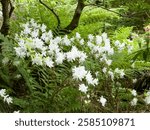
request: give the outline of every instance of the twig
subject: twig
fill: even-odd
[[[59,17],[54,10],[44,3],[40,0],[39,1],[40,3],[53,13],[56,18],[58,23],[57,28],[60,28],[60,24],[61,24]]]

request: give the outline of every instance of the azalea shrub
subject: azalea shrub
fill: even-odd
[[[142,93],[138,93],[134,88],[134,84],[138,81],[131,73],[134,69],[133,64],[133,60],[129,57],[135,50],[133,49],[134,43],[126,38],[121,42],[118,40],[110,40],[106,32],[95,36],[91,34],[88,35],[87,39],[83,39],[79,33],[72,37],[66,36],[68,35],[54,37],[52,31],[47,29],[47,26],[36,23],[33,19],[21,26],[22,31],[15,36],[12,47],[12,51],[9,52],[9,55],[5,53],[7,46],[4,41],[2,44],[3,48],[2,50],[3,58],[2,60],[3,66],[11,66],[11,71],[15,72],[15,76],[9,75],[14,86],[12,86],[10,91],[13,99],[5,95],[4,88],[1,89],[0,94],[4,102],[10,103],[14,106],[11,111],[30,112],[144,112],[150,108],[150,91],[146,90]],[[8,85],[4,87],[8,89]]]

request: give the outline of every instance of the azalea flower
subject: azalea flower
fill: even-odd
[[[101,45],[102,41],[102,37],[100,36],[96,36],[96,43],[97,45]]]
[[[103,34],[101,35],[104,41],[107,39],[107,33],[103,32],[105,33],[101,33]]]
[[[34,57],[32,59],[32,64],[41,65],[43,65],[42,55],[38,53],[36,53]]]
[[[37,29],[31,32],[31,36],[34,38],[38,37],[39,33],[39,30]]]
[[[137,82],[137,79],[133,79],[132,82],[135,83]]]
[[[78,79],[81,80],[86,76],[87,72],[88,71],[86,71],[84,66],[82,66],[76,67],[76,66],[72,69],[73,77],[74,79]]]
[[[108,71],[108,73],[112,80],[114,80],[114,73],[112,71]]]
[[[86,94],[88,90],[88,87],[84,85],[86,84],[80,84],[79,86],[79,90],[84,93]]]
[[[99,100],[99,101],[102,105],[104,107],[107,101],[102,95]]]
[[[6,89],[1,89],[0,92],[0,96],[3,97],[6,95]]]
[[[146,94],[146,96],[144,100],[147,105],[150,104],[150,92],[149,90]]]
[[[68,61],[73,61],[80,56],[80,52],[74,45],[69,53],[68,51],[66,54],[66,56]]]
[[[20,47],[14,47],[15,51],[17,56],[21,58],[25,58],[27,53],[27,52],[26,48]]]
[[[66,57],[64,53],[60,53],[60,52],[56,54],[56,61],[55,59],[56,64],[62,64],[65,58]]]
[[[135,96],[137,95],[137,93],[135,89],[134,88],[131,92],[132,95]]]
[[[13,99],[7,95],[4,97],[4,102],[5,100],[8,104],[13,103]]]
[[[105,66],[102,70],[103,73],[106,73],[107,72],[107,68]]]
[[[76,39],[79,39],[77,40],[81,39],[81,37],[79,33],[77,31],[76,35]]]
[[[54,63],[50,57],[46,57],[44,60],[45,64],[50,68],[52,68],[54,65]]]
[[[89,41],[92,41],[94,38],[95,37],[91,34],[89,34],[88,37]]]
[[[46,31],[46,26],[43,24],[42,23],[41,29],[42,33]]]
[[[82,39],[78,42],[82,45],[84,45],[84,39]]]
[[[86,53],[82,52],[80,52],[79,59],[80,64],[81,63],[85,61],[87,57]]]
[[[136,106],[138,99],[136,98],[132,98],[134,99],[130,102],[131,104],[131,106]]]

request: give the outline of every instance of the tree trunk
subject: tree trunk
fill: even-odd
[[[8,0],[2,0],[0,1],[2,5],[3,21],[3,22],[0,32],[6,36],[7,34],[8,36],[9,28],[9,14],[10,16],[9,11],[9,7],[10,1]]]
[[[72,21],[70,23],[65,29],[66,30],[69,32],[73,31],[76,27],[78,27],[79,22],[81,14],[85,6],[83,0],[78,0],[77,8],[76,8]]]

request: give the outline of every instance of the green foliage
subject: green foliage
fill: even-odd
[[[129,26],[133,26],[137,29],[141,29],[143,28],[145,23],[149,23],[150,21],[149,22],[150,15],[149,17],[150,12],[149,7],[150,9],[150,1],[148,0],[131,0],[133,1],[129,0],[111,0],[110,5],[111,3],[111,7],[121,7],[120,12],[123,13],[124,16],[122,20],[123,24]]]
[[[133,38],[133,42],[128,39],[133,37],[131,33],[135,26],[142,28],[145,22],[148,23],[149,11],[149,1],[144,0],[140,1],[141,0],[136,1],[108,0],[103,3],[102,2],[98,4],[100,7],[86,7],[82,13],[79,25],[68,37],[75,39],[71,46],[61,46],[61,48],[64,53],[69,51],[73,45],[75,46],[80,50],[87,53],[88,57],[82,65],[88,70],[90,71],[92,76],[99,79],[100,83],[96,86],[89,85],[88,95],[80,91],[79,90],[79,86],[82,82],[79,80],[74,80],[72,77],[72,72],[73,66],[81,64],[76,60],[73,62],[69,62],[65,59],[63,64],[56,65],[52,68],[49,68],[45,65],[41,66],[35,65],[30,60],[34,57],[19,58],[16,54],[14,47],[18,47],[18,41],[14,38],[16,33],[19,34],[19,38],[25,40],[29,38],[22,35],[22,27],[17,25],[27,22],[32,18],[36,20],[39,23],[44,23],[47,27],[46,31],[50,29],[54,30],[58,24],[55,16],[37,1],[25,0],[16,0],[16,10],[11,22],[11,35],[8,37],[0,36],[0,89],[7,89],[8,93],[13,97],[13,104],[9,105],[0,97],[0,112],[12,112],[15,110],[20,110],[20,112],[140,112],[149,109],[149,105],[146,105],[144,101],[145,95],[149,88],[150,84],[149,72],[150,68],[149,57],[150,59],[149,50],[149,33],[141,34],[136,38]],[[95,35],[100,34],[104,35],[103,32],[106,32],[110,35],[111,39],[110,45],[114,48],[115,53],[113,55],[109,55],[107,58],[112,60],[112,64],[110,66],[99,60],[103,57],[100,55],[99,59],[91,53],[92,52],[88,46],[88,41],[91,42],[87,36],[91,33],[94,39],[91,44],[97,45]],[[64,0],[58,1],[54,0],[50,1],[43,1],[58,14],[61,21],[61,27],[64,28],[69,24],[73,16],[77,1],[71,0]],[[121,79],[117,73],[112,81],[111,73],[117,68],[121,70],[125,70],[125,76]],[[121,43],[125,43],[124,50],[118,51],[119,47],[114,44],[117,39]],[[102,94],[107,101],[105,108],[99,101]],[[131,105],[131,101],[136,97],[138,99],[137,106]],[[137,90],[138,94],[137,96],[133,96],[131,92],[133,88]],[[80,40],[75,38],[76,32],[79,32],[82,36]],[[133,46],[133,52],[132,54],[128,52],[128,46]],[[117,13],[111,12],[116,11],[124,15],[124,18],[120,17]],[[109,11],[99,8],[104,6],[112,11]],[[82,38],[84,38],[84,42],[82,46],[79,43]],[[104,67],[107,67],[107,72],[103,72]],[[86,4],[92,3],[90,1],[85,0]],[[138,79],[136,83],[133,83],[134,78]],[[100,46],[105,44],[104,41]],[[40,37],[43,32],[40,32]],[[64,39],[61,39],[62,44]],[[52,44],[50,42],[46,45]],[[110,76],[108,73],[109,70]]]

